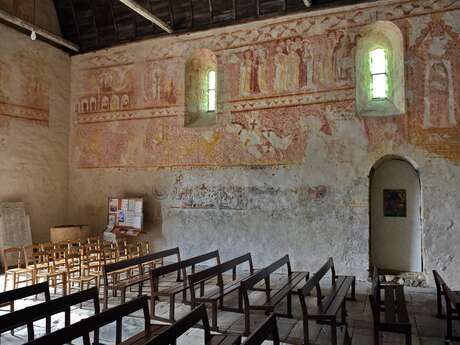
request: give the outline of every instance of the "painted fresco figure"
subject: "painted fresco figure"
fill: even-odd
[[[267,81],[269,72],[268,67],[268,55],[267,50],[263,48],[259,48],[256,52],[257,62],[257,67],[256,71],[257,83],[258,91],[261,93],[267,93],[268,91],[268,85]]]
[[[274,87],[277,92],[283,92],[287,91],[287,75],[288,77],[287,70],[288,58],[285,52],[285,42],[280,42],[276,48],[276,52],[274,57],[275,71],[275,78]]]
[[[423,128],[449,128],[457,125],[455,106],[454,88],[452,66],[450,59],[446,58],[447,47],[449,43],[449,39],[441,25],[437,24],[433,30],[431,40],[427,46],[427,63],[425,72],[424,113]]]
[[[161,77],[157,65],[154,65],[152,69],[150,75],[151,73],[151,92],[153,100],[157,101],[160,100]]]
[[[428,96],[429,106],[427,107],[428,113],[424,120],[424,128],[447,128],[455,126],[457,123],[454,110],[454,99],[452,90],[451,69],[450,61],[432,61],[427,68],[427,88],[426,92]]]
[[[301,59],[302,57],[302,77],[301,86],[304,87],[308,87],[311,82],[312,84],[312,76],[311,76],[313,69],[313,56],[311,50],[311,44],[308,40],[304,40],[302,46],[303,44],[302,54]]]
[[[251,86],[253,78],[253,54],[251,50],[247,50],[243,52],[243,59],[240,65],[240,83],[239,87],[241,95],[246,96],[251,94]]]
[[[350,69],[352,68],[353,64],[351,56],[349,49],[349,42],[347,38],[342,31],[338,31],[336,38],[336,44],[333,51],[333,63],[334,77],[336,82],[341,83],[345,81],[349,81],[351,78],[351,73]]]
[[[290,91],[297,90],[299,86],[300,75],[301,60],[296,50],[296,46],[294,42],[289,40],[287,44],[287,62],[286,71],[287,89]]]

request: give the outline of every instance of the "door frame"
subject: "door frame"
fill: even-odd
[[[369,222],[369,237],[368,242],[369,250],[368,254],[369,266],[369,273],[373,272],[372,251],[372,211],[371,207],[372,199],[372,180],[374,176],[375,172],[380,166],[386,162],[393,160],[397,160],[402,161],[408,164],[413,170],[416,174],[419,183],[420,203],[419,213],[420,221],[420,226],[421,256],[421,273],[425,272],[424,271],[424,244],[423,237],[424,239],[423,228],[423,202],[422,183],[419,170],[416,165],[413,161],[407,158],[397,155],[385,155],[379,159],[371,166],[370,171],[368,176],[369,180],[368,202]]]

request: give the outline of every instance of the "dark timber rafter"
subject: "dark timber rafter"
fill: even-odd
[[[158,26],[164,30],[169,33],[173,33],[173,29],[166,23],[162,20],[156,16],[154,15],[134,0],[118,0],[134,11],[145,18]]]

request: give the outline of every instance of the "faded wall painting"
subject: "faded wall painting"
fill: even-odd
[[[353,128],[366,143],[371,160],[403,145],[413,145],[434,155],[460,162],[460,28],[451,18],[460,18],[460,4],[446,1],[434,2],[423,0],[423,6],[396,0],[380,7],[368,3],[365,8],[324,15],[306,14],[304,18],[289,19],[222,30],[216,35],[172,40],[168,38],[133,44],[131,49],[121,48],[74,57],[73,100],[77,121],[74,138],[76,164],[83,168],[112,167],[141,167],[246,166],[303,164],[307,159],[309,140],[321,137],[328,151],[333,152],[338,161],[349,160],[346,128]],[[407,108],[406,114],[396,116],[369,118],[354,116],[355,87],[354,70],[356,40],[362,28],[375,21],[375,11],[379,11],[379,20],[390,20],[399,27],[405,39]],[[185,81],[187,60],[191,53],[202,48],[215,54],[217,60],[218,108],[215,121],[199,128],[187,128],[186,105],[186,95],[200,90]],[[344,104],[347,115],[335,118]]]
[[[38,53],[31,51],[27,52],[21,51],[10,55],[5,54],[0,57],[0,117],[7,117],[11,119],[20,119],[33,122],[47,126],[49,118],[49,85],[47,65],[45,59]]]
[[[460,32],[443,19],[443,15],[433,15],[432,20],[421,31],[414,43],[408,50],[412,56],[412,74],[413,100],[410,123],[410,139],[412,143],[423,148],[429,152],[458,162],[460,161],[460,80]]]

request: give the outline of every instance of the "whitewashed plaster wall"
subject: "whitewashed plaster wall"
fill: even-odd
[[[30,216],[33,238],[35,242],[49,241],[49,227],[65,223],[67,210],[68,176],[70,71],[70,59],[67,54],[45,43],[38,41],[31,41],[29,37],[6,26],[0,24],[0,196],[0,200],[12,202],[21,201],[25,202],[27,212]]]
[[[460,47],[460,11],[457,4],[446,1],[385,1],[348,8],[345,14],[333,9],[319,14],[303,14],[179,37],[151,40],[72,58],[72,100],[73,106],[71,142],[69,216],[72,222],[87,223],[100,232],[106,226],[107,196],[142,195],[146,200],[146,237],[152,241],[155,248],[165,248],[179,245],[184,257],[219,248],[224,259],[250,251],[257,266],[264,265],[289,252],[294,268],[316,271],[329,256],[333,256],[339,273],[356,275],[360,279],[366,279],[369,266],[369,173],[374,163],[386,155],[398,155],[412,162],[420,173],[422,187],[424,272],[431,285],[431,269],[439,269],[453,287],[460,287],[460,211],[460,165],[458,120],[447,128],[435,128],[423,123],[423,62],[444,52],[431,54],[428,46],[438,39],[428,30],[439,20],[448,28],[447,38],[452,52]],[[289,137],[286,128],[275,121],[286,118],[286,127],[294,120],[297,127],[291,134],[307,141],[290,144],[285,151],[301,153],[291,163],[270,159],[271,164],[261,164],[257,144],[251,144],[250,139],[260,131],[229,131],[238,119],[229,95],[238,81],[235,73],[221,74],[221,100],[216,128],[184,130],[180,107],[183,103],[182,75],[187,52],[201,47],[213,49],[213,43],[226,45],[226,39],[256,47],[268,35],[286,38],[295,30],[305,30],[304,35],[319,43],[331,27],[349,34],[376,19],[394,20],[404,31],[406,54],[406,90],[407,114],[403,116],[367,119],[356,116],[353,100],[341,101],[344,92],[332,91],[322,98],[317,89],[306,92],[305,96],[273,97],[272,109],[254,117],[261,122],[265,116],[279,125],[272,129]],[[119,121],[122,112],[116,111],[99,114],[78,114],[75,110],[93,85],[81,79],[90,63],[108,63],[129,57],[140,75],[132,77],[132,95],[142,97],[142,67],[151,52],[175,54],[174,49],[183,52],[166,61],[179,78],[178,107],[172,108],[170,117],[156,117],[156,107],[129,111],[134,121]],[[216,159],[217,164],[184,164],[180,161],[187,145],[198,150],[212,150],[212,141],[224,132],[236,136],[219,142],[229,156],[234,152],[244,158],[252,148],[253,161],[236,164]],[[233,49],[219,51],[218,61],[225,61],[218,69],[224,73]],[[458,72],[455,82],[455,104],[459,104],[460,81]],[[143,163],[162,155],[169,164]],[[460,73],[458,56],[447,57]],[[285,99],[292,103],[286,108],[278,106]],[[121,153],[122,158],[111,164],[107,162]],[[273,149],[283,157],[282,145]],[[150,144],[158,149],[152,153],[146,149]],[[353,69],[353,58],[346,62]],[[349,94],[354,95],[354,80]],[[432,105],[440,105],[431,97]],[[148,121],[142,116],[153,116]]]

